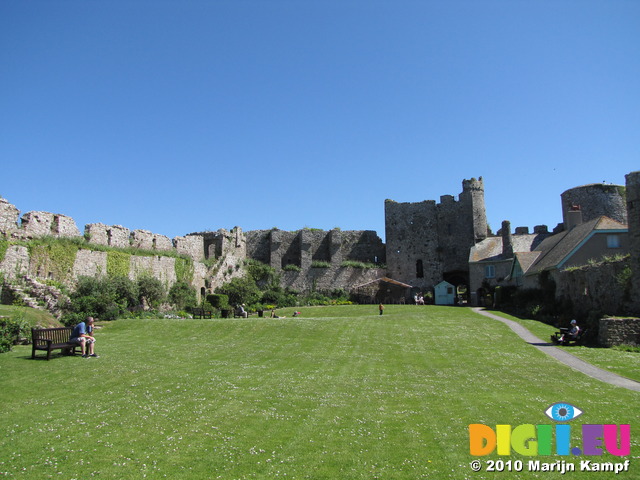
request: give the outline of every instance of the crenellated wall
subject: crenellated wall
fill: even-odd
[[[455,285],[462,284],[469,285],[469,273],[468,259],[469,249],[477,242],[487,237],[488,232],[484,198],[484,186],[482,176],[478,179],[463,180],[462,185],[463,189],[457,201],[452,195],[441,196],[439,204],[432,200],[414,203],[399,203],[392,200],[385,200],[386,257],[389,270],[389,276],[402,282],[425,289],[430,288],[444,279]]]

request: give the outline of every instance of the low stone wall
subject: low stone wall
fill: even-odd
[[[640,318],[604,318],[599,320],[598,342],[600,346],[608,347],[625,344],[630,345],[640,346]]]

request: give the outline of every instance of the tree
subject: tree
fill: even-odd
[[[197,297],[196,290],[189,284],[183,281],[178,281],[169,289],[168,299],[171,304],[174,305],[177,310],[184,310],[188,307],[196,306],[197,302]]]
[[[161,282],[156,278],[146,275],[138,278],[139,299],[140,303],[144,305],[145,304],[154,308],[160,305],[160,303],[165,299],[165,291]]]
[[[253,278],[249,276],[250,277],[236,278],[216,289],[216,293],[227,295],[229,298],[229,302],[231,305],[244,304],[250,305],[260,302],[262,294],[255,282]]]

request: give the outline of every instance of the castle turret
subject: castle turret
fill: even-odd
[[[581,213],[581,222],[587,222],[603,215],[624,224],[627,224],[627,216],[625,200],[625,187],[619,185],[591,184],[570,189],[565,191],[561,195],[563,218],[564,226],[566,230],[570,230],[570,225],[575,225],[575,221],[570,218],[575,210],[575,206],[579,206]]]
[[[462,181],[463,191],[460,195],[460,202],[467,202],[470,209],[472,223],[473,227],[473,234],[475,243],[485,239],[488,233],[484,194],[484,187],[483,178],[479,177],[477,180],[474,178]]]

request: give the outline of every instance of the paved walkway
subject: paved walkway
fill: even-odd
[[[599,380],[610,384],[631,390],[640,392],[640,383],[594,366],[572,355],[548,342],[543,341],[529,332],[526,328],[514,321],[498,316],[486,311],[481,308],[477,307],[472,310],[484,316],[503,322],[507,325],[524,340],[546,354],[549,355],[572,368]]]

